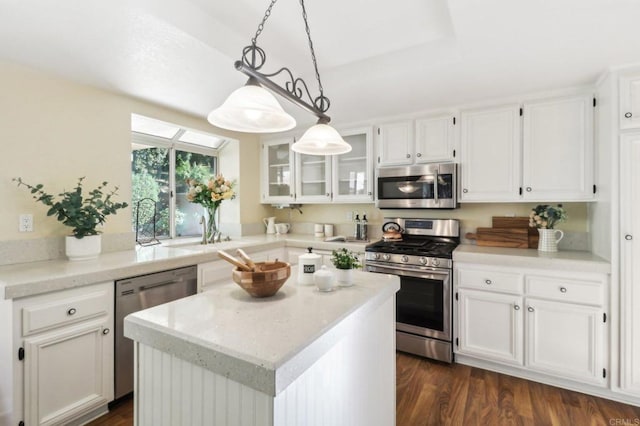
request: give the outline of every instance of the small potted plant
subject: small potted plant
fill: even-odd
[[[331,256],[331,261],[337,270],[337,280],[341,286],[351,286],[353,283],[353,269],[360,268],[361,264],[356,254],[346,248],[342,248],[337,250],[333,250]]]
[[[63,224],[72,228],[72,235],[66,237],[66,255],[71,260],[81,260],[97,258],[101,251],[101,243],[100,232],[96,229],[98,225],[103,225],[107,216],[114,214],[119,210],[128,206],[126,202],[119,203],[112,200],[113,196],[117,195],[118,186],[108,192],[103,192],[109,182],[103,182],[94,189],[87,193],[83,193],[83,183],[84,177],[79,178],[76,186],[73,190],[60,192],[57,197],[44,191],[42,184],[30,185],[19,177],[12,179],[20,186],[24,186],[29,189],[34,199],[48,206],[47,216],[54,216]]]

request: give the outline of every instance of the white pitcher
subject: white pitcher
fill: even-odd
[[[538,229],[539,235],[539,241],[538,250],[546,252],[558,252],[557,243],[562,239],[564,235],[563,231],[554,229]]]
[[[263,222],[266,227],[266,233],[269,234],[274,234],[276,233],[275,222],[276,217],[270,217],[266,218],[263,218]]]

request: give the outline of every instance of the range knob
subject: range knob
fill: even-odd
[[[390,255],[388,254],[384,254],[383,256],[383,260],[388,261],[390,260]]]
[[[439,260],[437,258],[433,258],[431,262],[432,266],[438,266],[439,264]]]
[[[426,265],[428,263],[428,259],[424,257],[421,257],[418,259],[420,264],[422,265]]]
[[[409,261],[409,260],[408,256],[404,255],[401,257],[401,261],[405,263]]]
[[[381,255],[379,254],[381,253],[374,253],[373,256],[375,260],[379,260]]]

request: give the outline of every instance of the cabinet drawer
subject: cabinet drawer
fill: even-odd
[[[468,269],[462,268],[458,270],[458,281],[457,286],[462,287],[473,288],[520,294],[523,292],[523,284],[522,275],[517,273],[497,271],[488,269]]]
[[[110,308],[114,303],[111,293],[106,290],[100,290],[62,299],[24,307],[22,311],[23,325],[23,336],[25,336],[67,324],[102,315],[106,315],[110,312]]]
[[[537,276],[527,276],[525,280],[527,295],[573,303],[579,303],[595,305],[602,305],[604,302],[604,284],[600,281],[586,281],[582,280],[578,281],[569,279]]]

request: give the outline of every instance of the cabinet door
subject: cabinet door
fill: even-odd
[[[340,132],[344,140],[352,146],[352,151],[341,155],[333,156],[333,173],[332,177],[333,193],[333,200],[337,202],[346,203],[373,202],[373,171],[372,132],[371,128],[363,128]]]
[[[270,141],[262,143],[262,160],[261,164],[263,169],[261,182],[262,188],[262,203],[286,203],[294,201],[295,197],[294,192],[294,157],[290,148],[293,141],[288,139],[277,141]]]
[[[416,137],[415,146],[415,162],[418,163],[453,161],[454,137],[454,118],[451,114],[441,116],[427,117],[415,120],[415,133]]]
[[[296,174],[296,201],[303,203],[328,203],[331,199],[331,156],[300,154],[296,154],[297,161]]]
[[[231,274],[234,267],[227,262],[222,260],[218,260],[197,265],[198,277],[198,293],[210,289],[217,284],[221,284],[229,282],[231,279]]]
[[[624,76],[620,77],[620,128],[625,129],[640,128],[640,74]]]
[[[620,155],[621,176],[620,180],[621,184],[621,227],[622,236],[620,240],[621,264],[620,302],[621,310],[620,329],[621,343],[621,388],[626,392],[640,397],[640,287],[637,283],[640,279],[640,242],[640,185],[640,133],[622,136]]]
[[[413,136],[413,126],[411,120],[399,121],[401,122],[387,123],[379,126],[378,131],[379,138],[378,145],[378,151],[379,155],[378,162],[378,166],[401,165],[413,164],[413,147],[414,143]]]
[[[113,395],[113,335],[110,331],[111,325],[106,321],[90,321],[25,339],[24,344],[25,350],[24,371],[25,425],[45,425],[64,424],[69,420],[76,418],[110,401]]]
[[[594,166],[593,151],[593,95],[588,95],[568,97],[524,103],[523,146],[523,199],[535,201],[555,201],[588,200],[593,198],[593,170]]]
[[[461,188],[460,201],[513,201],[519,199],[521,170],[520,133],[520,105],[508,105],[487,109],[472,110],[461,113],[461,153],[460,164]]]
[[[602,308],[539,300],[530,297],[526,302],[526,345],[527,350],[525,364],[530,369],[587,383],[599,385],[605,384],[604,371],[604,330],[603,313]]]
[[[458,293],[458,343],[456,353],[479,356],[483,358],[518,365],[522,365],[523,328],[522,323],[522,300],[520,296],[500,294],[489,292],[460,289]]]

